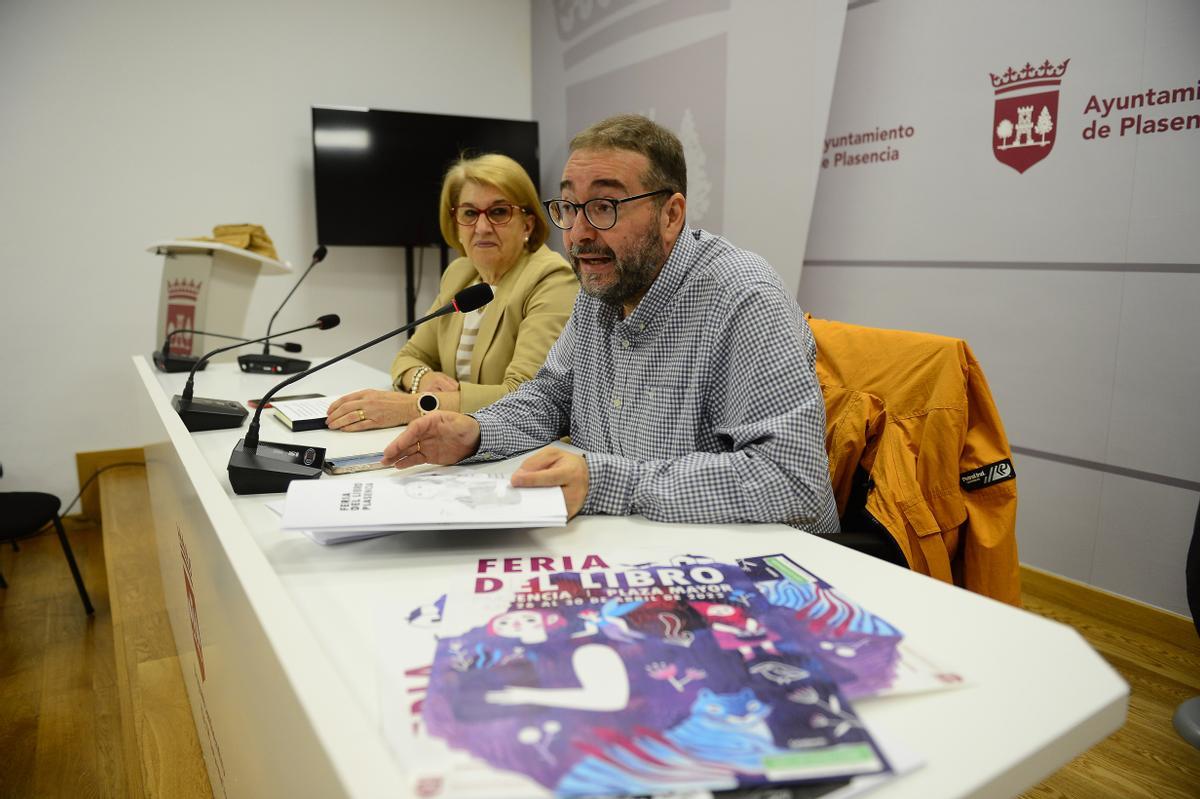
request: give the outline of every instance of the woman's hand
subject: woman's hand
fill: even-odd
[[[330,429],[352,432],[405,425],[420,415],[415,395],[399,392],[368,389],[347,394],[330,404],[325,424]]]
[[[459,385],[458,381],[442,372],[431,372],[425,374],[421,379],[418,388],[418,393],[437,392],[455,392],[459,390]]]

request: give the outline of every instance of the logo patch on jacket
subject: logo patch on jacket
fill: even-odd
[[[1010,459],[1004,459],[960,474],[960,484],[963,490],[972,491],[1009,480],[1015,479],[1015,473]]]

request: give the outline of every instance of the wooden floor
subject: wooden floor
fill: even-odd
[[[1032,799],[1110,797],[1125,799],[1198,799],[1200,795],[1200,752],[1182,740],[1175,731],[1171,719],[1178,704],[1200,694],[1200,637],[1191,621],[1029,569],[1023,569],[1022,598],[1026,609],[1076,628],[1132,687],[1127,723],[1116,733],[1022,796]]]
[[[7,544],[0,545],[0,570],[10,587],[0,590],[0,797],[123,797],[125,782],[122,758],[118,699],[114,674],[113,636],[99,527],[68,518],[64,524],[95,609],[94,617],[86,617],[56,536],[48,533],[19,543],[20,551],[14,553]]]
[[[19,553],[0,545],[0,569],[11,587],[0,591],[0,797],[123,797],[126,782],[120,746],[118,697],[114,677],[113,635],[99,527],[68,518],[67,530],[97,611],[90,621],[83,611],[55,536],[46,534],[23,542]],[[1025,578],[1024,597],[1027,609],[1076,627],[1128,681],[1133,688],[1128,721],[1122,729],[1023,796],[1031,798],[1195,799],[1200,796],[1200,752],[1177,738],[1170,719],[1177,704],[1200,693],[1200,639],[1188,621],[1031,572]]]

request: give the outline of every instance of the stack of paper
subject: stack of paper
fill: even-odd
[[[322,544],[354,540],[397,532],[448,529],[515,528],[564,526],[568,520],[562,490],[557,487],[531,488],[513,488],[507,476],[471,472],[439,472],[419,475],[340,480],[293,481],[289,486],[281,525],[283,529],[303,532]]]

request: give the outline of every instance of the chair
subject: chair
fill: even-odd
[[[16,540],[34,535],[48,524],[53,523],[77,589],[87,614],[93,614],[94,609],[78,568],[75,558],[58,513],[62,502],[51,494],[36,492],[0,492],[0,540],[9,542],[14,551],[20,551]],[[7,583],[0,573],[0,589],[7,588]],[[0,476],[3,476],[3,468],[0,464]]]
[[[1014,605],[1021,603],[1015,529],[1016,485],[1009,445],[981,368],[964,341],[930,334],[865,327],[809,317],[808,321],[818,346],[817,373],[826,401],[827,441],[831,478],[845,534],[838,541],[941,580]]]

